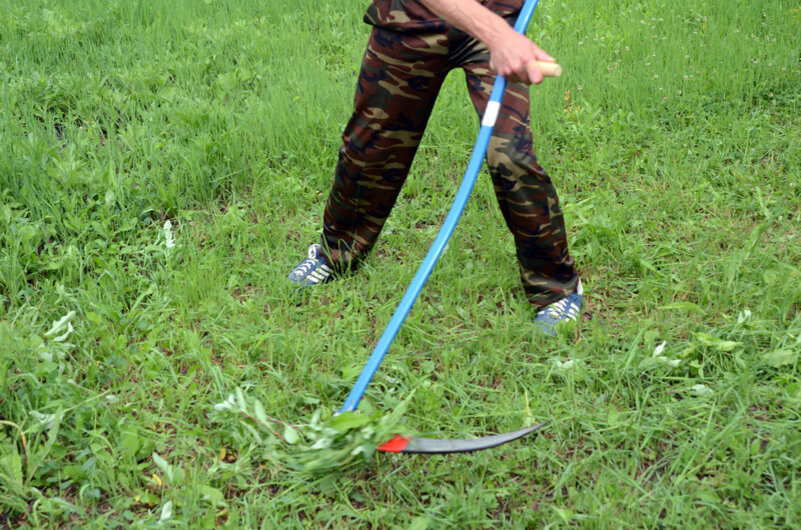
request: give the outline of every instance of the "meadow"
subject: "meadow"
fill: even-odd
[[[367,0],[43,1],[3,1],[0,10],[0,527],[401,527],[793,527],[801,524],[801,8],[797,1],[691,0],[541,1],[528,34],[564,65],[564,75],[532,88],[532,122],[539,159],[557,184],[586,295],[582,321],[551,339],[536,332],[519,281],[512,240],[497,208],[488,175],[482,173],[458,228],[370,387],[364,407],[387,412],[404,405],[403,423],[416,432],[438,437],[467,438],[517,429],[533,421],[554,420],[538,435],[483,453],[431,457],[376,453],[368,463],[316,474],[297,473],[284,458],[298,448],[277,423],[270,430],[219,409],[234,394],[276,421],[302,425],[317,411],[329,416],[340,407],[449,209],[479,126],[458,70],[448,78],[404,192],[373,254],[357,273],[298,297],[285,278],[319,236],[322,212],[369,27],[361,22]]]

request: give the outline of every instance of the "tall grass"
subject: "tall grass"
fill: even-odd
[[[454,237],[368,391],[369,404],[390,411],[414,392],[406,421],[412,428],[440,436],[465,437],[518,428],[529,419],[556,419],[540,437],[480,454],[430,458],[379,456],[368,467],[309,479],[288,471],[277,448],[213,411],[237,387],[275,418],[290,422],[340,405],[445,216],[472,147],[477,121],[457,71],[445,85],[409,181],[374,253],[359,273],[298,298],[284,280],[317,234],[368,28],[360,22],[364,5],[347,1],[55,2],[23,1],[0,9],[0,526],[230,525],[235,526],[527,527],[544,525],[790,527],[799,523],[799,358],[801,335],[798,228],[801,178],[801,10],[790,2],[542,2],[529,33],[565,66],[565,76],[532,88],[532,123],[540,160],[557,183],[587,295],[582,324],[552,340],[536,335],[517,276],[513,245],[497,210],[488,177],[483,175]]]

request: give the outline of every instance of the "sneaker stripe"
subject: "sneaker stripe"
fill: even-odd
[[[289,276],[289,280],[301,286],[310,286],[322,283],[334,277],[335,272],[332,267],[327,262],[321,246],[317,244],[313,244],[309,249],[308,256],[303,262],[293,269]]]
[[[562,323],[569,321],[577,321],[581,310],[582,302],[582,291],[580,283],[577,290],[566,297],[542,308],[537,314],[535,318],[535,322],[543,332],[549,335],[556,335],[555,327]]]

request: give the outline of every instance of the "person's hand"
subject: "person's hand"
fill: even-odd
[[[490,67],[509,81],[528,85],[541,83],[543,79],[543,74],[537,65],[537,61],[556,63],[555,59],[525,36],[516,32],[510,27],[508,32],[505,32],[491,43],[487,43],[491,56]]]

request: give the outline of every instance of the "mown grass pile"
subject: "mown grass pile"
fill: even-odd
[[[0,9],[0,526],[257,525],[488,527],[579,523],[595,526],[794,526],[801,518],[801,380],[801,245],[801,8],[788,2],[701,1],[541,2],[529,33],[566,67],[563,77],[532,88],[532,116],[539,158],[557,183],[587,295],[582,324],[552,340],[536,334],[518,281],[513,245],[500,217],[487,175],[482,176],[453,239],[368,391],[372,424],[394,431],[395,412],[413,431],[454,438],[518,429],[530,421],[555,419],[538,437],[479,454],[432,458],[377,455],[366,464],[303,474],[300,424],[322,428],[343,401],[447,212],[473,143],[477,124],[458,72],[447,81],[411,176],[374,254],[359,273],[298,298],[284,279],[316,237],[367,31],[359,2],[209,0],[205,2],[47,2],[23,0]],[[367,430],[342,445],[372,454],[375,432]],[[229,394],[251,417],[224,410]]]

